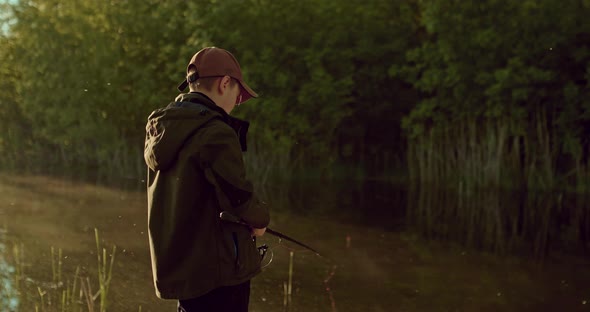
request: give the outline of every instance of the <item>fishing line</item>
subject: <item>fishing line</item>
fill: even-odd
[[[268,260],[268,263],[264,265],[261,265],[260,269],[263,270],[271,264],[273,259],[274,259],[275,255],[274,250],[273,252],[272,247],[268,247],[267,250],[267,252],[270,251],[270,260]]]
[[[336,306],[336,302],[330,284],[331,279],[335,276],[338,266],[337,264],[332,264],[335,262],[330,259],[319,256],[327,260],[331,263],[329,271],[327,271],[327,274],[323,281],[324,290],[326,291],[330,304],[330,312],[337,312]],[[303,248],[299,249],[289,247],[283,243],[281,238],[277,237],[278,239],[278,244],[276,245],[290,251],[300,253],[305,252],[310,253],[311,251]],[[263,269],[267,267],[272,263],[274,256],[274,251],[271,249],[275,247],[267,247],[267,251],[271,251],[271,258],[268,263],[260,268]]]
[[[331,270],[326,278],[325,278],[323,282],[324,282],[325,289],[328,294],[328,296],[330,300],[331,306],[331,310],[332,312],[336,312],[336,303],[333,296],[332,290],[329,284],[329,282],[333,277],[335,274],[338,267],[337,265],[333,265]]]
[[[277,245],[287,250],[299,253],[302,252],[312,252],[307,249],[303,248],[298,249],[296,248],[290,247],[287,245],[283,243],[283,239],[279,238],[278,237],[278,241]]]

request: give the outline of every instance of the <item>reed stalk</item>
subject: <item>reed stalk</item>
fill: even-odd
[[[524,122],[507,118],[486,118],[481,120],[474,117],[468,117],[426,132],[418,137],[411,138],[408,143],[408,163],[410,182],[414,184],[426,183],[440,185],[446,188],[456,189],[460,183],[464,192],[479,188],[513,188],[524,186],[530,189],[548,190],[556,186],[555,178],[560,174],[556,165],[560,150],[556,148],[559,144],[554,127],[545,110],[538,110],[531,119]],[[570,186],[583,184],[584,178],[571,179]],[[584,170],[575,170],[578,175],[583,174]]]
[[[284,282],[283,283],[283,305],[284,311],[286,311],[290,310],[291,304],[292,290],[293,268],[293,260],[294,252],[290,250],[289,259],[288,281]]]
[[[56,283],[57,271],[55,261],[55,251],[53,246],[51,246],[51,251],[50,255],[51,261],[52,279],[52,283]]]
[[[21,244],[17,244],[13,245],[13,255],[15,263],[15,286],[17,290],[20,289],[21,283],[20,285],[20,281],[24,279],[24,244],[20,243]]]
[[[112,270],[113,268],[116,250],[116,246],[113,246],[112,252],[110,256],[110,264],[107,269],[107,252],[105,248],[102,248],[102,254],[101,251],[98,231],[95,227],[95,234],[97,250],[98,279],[99,281],[100,305],[100,312],[106,312],[107,307],[108,303],[107,298],[109,290],[112,277]]]
[[[41,310],[44,311],[45,311],[45,302],[44,297],[46,293],[47,292],[43,291],[40,287],[37,287],[38,292],[41,300]]]
[[[284,293],[283,300],[283,306],[285,311],[286,311],[288,302],[287,287],[288,289],[287,282],[283,282],[283,295]]]
[[[62,250],[63,249],[59,248],[57,254],[54,247],[52,245],[51,250],[51,256],[52,278],[52,282],[57,286],[61,285],[61,281],[62,263],[63,265],[62,258]]]
[[[66,282],[66,287],[65,291],[66,295],[65,302],[63,302],[63,306],[64,305],[68,307],[72,306],[70,304],[72,295],[70,286],[70,282],[69,278]],[[73,307],[72,308],[73,310]]]
[[[60,247],[58,250],[58,261],[57,280],[57,284],[60,285],[62,284],[62,277],[61,279],[62,271],[62,267],[63,263],[62,258],[62,250]]]
[[[72,308],[72,312],[76,312],[77,311],[76,306],[77,308],[76,301],[76,296],[75,298],[76,293],[76,289],[78,277],[79,276],[80,266],[77,266],[76,269],[74,276],[74,278],[72,284],[71,295],[70,300],[70,304]],[[82,294],[80,294],[79,297],[80,300],[82,295]],[[82,290],[78,291],[81,292],[81,291]]]
[[[293,260],[294,252],[292,251],[290,251],[289,265],[289,269],[288,284],[287,293],[289,297],[292,295],[292,287],[293,269]]]
[[[94,312],[94,304],[95,296],[93,296],[92,291],[92,290],[89,278],[84,279],[80,276],[80,282],[81,292],[85,298],[88,310],[88,312]]]
[[[61,310],[61,312],[66,312],[67,310],[67,304],[66,306],[67,300],[67,290],[62,290]]]

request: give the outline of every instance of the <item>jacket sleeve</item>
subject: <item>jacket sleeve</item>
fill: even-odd
[[[223,210],[228,210],[233,214],[239,217],[254,228],[261,228],[265,227],[269,224],[270,218],[268,208],[263,204],[254,196],[252,183],[246,179],[245,168],[239,141],[237,135],[230,127],[223,124],[218,124],[207,129],[202,142],[199,160],[207,178],[216,187],[218,199]]]

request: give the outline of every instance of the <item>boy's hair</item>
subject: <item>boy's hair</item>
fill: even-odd
[[[211,91],[214,89],[216,81],[221,77],[203,77],[205,78],[200,78],[195,81],[192,83],[190,83],[190,90],[192,91],[201,90]]]
[[[204,90],[211,92],[215,88],[217,81],[222,78],[220,76],[217,76],[213,77],[207,77],[199,78],[195,81],[194,82],[189,84],[189,87],[191,91]],[[232,78],[229,83],[230,87],[232,87],[237,83],[234,78]],[[189,75],[193,73],[195,71],[189,71]]]

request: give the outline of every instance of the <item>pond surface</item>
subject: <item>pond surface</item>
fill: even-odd
[[[272,219],[270,227],[311,245],[331,261],[267,234],[258,241],[271,247],[273,261],[252,282],[250,311],[590,311],[590,199],[563,193],[529,193],[455,190],[441,191],[431,187],[406,187],[378,181],[345,184],[311,181],[288,188],[269,188],[262,195],[271,206]],[[100,248],[105,248],[108,265],[113,244],[116,248],[110,288],[107,295],[108,311],[176,311],[176,302],[156,299],[153,287],[147,237],[146,195],[141,191],[128,191],[45,177],[0,176],[0,311],[43,311],[61,311],[63,295],[69,299],[68,311],[88,311],[89,304],[99,311],[99,297],[89,303],[84,296],[80,297],[80,277],[85,281],[86,293],[95,294],[99,288],[95,227],[99,234]],[[287,295],[291,251],[292,256],[291,295]],[[65,290],[72,287],[74,276],[78,276],[76,293],[72,295]]]

